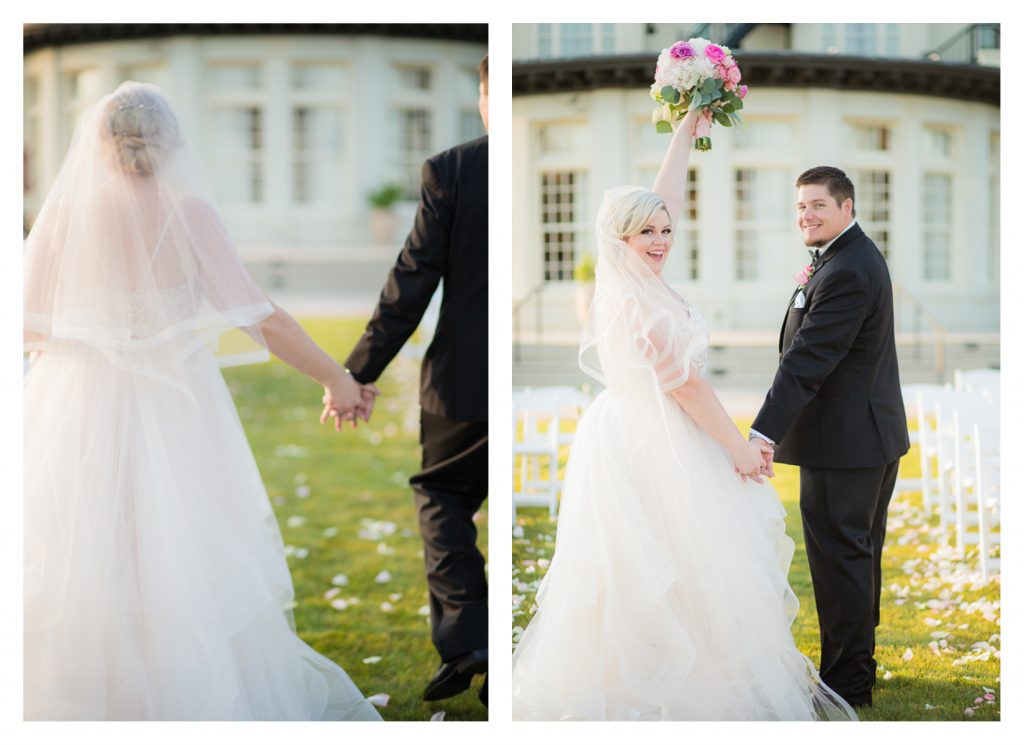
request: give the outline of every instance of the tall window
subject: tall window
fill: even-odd
[[[890,256],[891,182],[890,173],[886,170],[860,170],[850,174],[854,184],[856,218],[860,226],[871,238],[888,262]]]
[[[209,64],[204,77],[210,113],[210,127],[206,139],[214,189],[219,199],[226,204],[261,204],[265,196],[265,167],[264,106],[262,84],[262,66],[257,63],[226,62]]]
[[[952,223],[951,219],[952,205],[952,175],[942,173],[925,173],[923,177],[923,228],[924,232],[923,275],[925,280],[934,281],[949,281],[952,277]]]
[[[900,55],[900,24],[845,23],[841,24],[826,23],[821,25],[822,51],[834,54],[895,57]]]
[[[854,123],[849,126],[853,145],[856,150],[864,152],[889,152],[892,148],[892,138],[890,129],[887,125]]]
[[[396,148],[397,158],[396,179],[403,187],[407,199],[414,200],[419,196],[422,166],[424,161],[435,152],[439,133],[435,131],[434,102],[435,74],[431,67],[423,65],[403,65],[394,65],[394,75],[396,100],[394,120],[397,127]]]
[[[552,171],[541,173],[541,219],[544,277],[546,281],[572,279],[575,261],[585,228],[583,212],[586,208],[586,173],[582,171]]]
[[[792,189],[788,172],[785,168],[759,168],[755,169],[736,169],[734,179],[736,213],[735,218],[735,279],[742,281],[754,281],[775,273],[766,270],[771,258],[786,254],[787,231],[792,213]]]
[[[433,152],[433,138],[431,114],[427,108],[400,108],[397,113],[398,117],[399,135],[398,146],[400,177],[407,199],[417,199],[419,194],[422,164]]]
[[[348,89],[346,68],[341,64],[304,62],[292,66],[292,197],[294,202],[301,204],[327,204],[336,201],[343,185],[345,146],[345,114],[343,100]]]
[[[540,23],[536,25],[536,43],[537,53],[539,58],[585,56],[615,53],[615,24],[569,23],[560,24]]]

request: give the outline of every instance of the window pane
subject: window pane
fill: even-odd
[[[432,72],[430,68],[422,66],[402,66],[397,68],[400,87],[412,90],[427,91],[431,90],[432,84]]]
[[[559,56],[583,56],[593,54],[594,46],[592,30],[592,24],[586,23],[568,23],[559,25],[560,41]]]
[[[851,124],[854,145],[857,150],[870,151],[888,151],[890,147],[890,129],[883,125],[861,124]]]
[[[922,191],[923,205],[924,240],[924,279],[936,281],[948,281],[951,277],[951,219],[952,197],[952,176],[948,174],[925,174]]]
[[[419,195],[421,170],[423,162],[433,153],[433,141],[431,117],[428,109],[416,108],[398,109],[399,143],[399,166],[400,176],[408,199],[417,199]]]
[[[889,258],[889,241],[891,202],[891,192],[890,175],[888,171],[861,170],[851,175],[855,189],[855,202],[856,218],[864,230],[869,235],[885,258]]]
[[[327,93],[337,94],[343,91],[346,86],[345,68],[340,64],[306,63],[296,63],[292,68],[292,87],[297,90],[306,91],[321,91]]]
[[[793,121],[760,120],[746,120],[744,124],[738,127],[734,127],[731,133],[734,139],[735,148],[744,149],[791,150],[796,138],[796,125]]]
[[[206,78],[206,84],[209,90],[220,93],[225,92],[256,91],[261,87],[261,67],[255,64],[216,63],[209,66]]]
[[[582,227],[578,220],[585,201],[585,173],[573,171],[556,171],[541,174],[541,213],[544,280],[549,281],[571,280],[575,261],[582,238]]]

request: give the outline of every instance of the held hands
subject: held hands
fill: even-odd
[[[325,424],[329,418],[334,418],[336,431],[341,431],[341,421],[351,421],[354,429],[357,425],[358,417],[368,422],[371,415],[376,397],[381,393],[374,384],[361,385],[348,372],[341,374],[325,388],[323,399],[324,408],[320,417],[320,423]]]
[[[771,478],[775,475],[772,465],[773,453],[772,446],[758,437],[745,442],[732,453],[735,471],[740,474],[741,478],[744,482],[749,478],[758,483],[763,483],[762,474]]]

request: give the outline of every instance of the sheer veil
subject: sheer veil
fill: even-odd
[[[627,185],[606,191],[596,221],[595,233],[598,247],[595,294],[584,325],[579,354],[579,365],[584,372],[606,386],[623,393],[655,382],[663,393],[676,388],[687,380],[693,367],[702,372],[706,364],[708,329],[703,318],[663,281],[629,248],[616,229],[614,218],[624,202],[631,202],[650,190]]]
[[[26,350],[46,350],[62,344],[82,344],[99,351],[119,367],[173,382],[175,366],[205,344],[224,367],[268,358],[257,324],[272,312],[272,306],[247,273],[215,207],[198,162],[185,140],[167,97],[156,85],[127,82],[88,109],[77,126],[68,153],[24,246],[24,333]]]

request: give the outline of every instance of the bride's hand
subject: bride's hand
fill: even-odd
[[[325,386],[323,400],[324,408],[319,419],[322,425],[329,418],[334,418],[336,431],[340,431],[342,421],[352,421],[352,426],[356,427],[356,411],[363,403],[362,387],[349,373],[345,372],[337,376],[335,380]]]
[[[765,459],[759,444],[752,441],[744,441],[732,454],[734,468],[745,482],[748,477],[758,483],[763,483],[760,473],[762,468],[765,464]]]
[[[694,138],[700,109],[698,108],[691,108],[679,123],[677,130],[682,130],[683,133],[688,135],[690,139]]]

